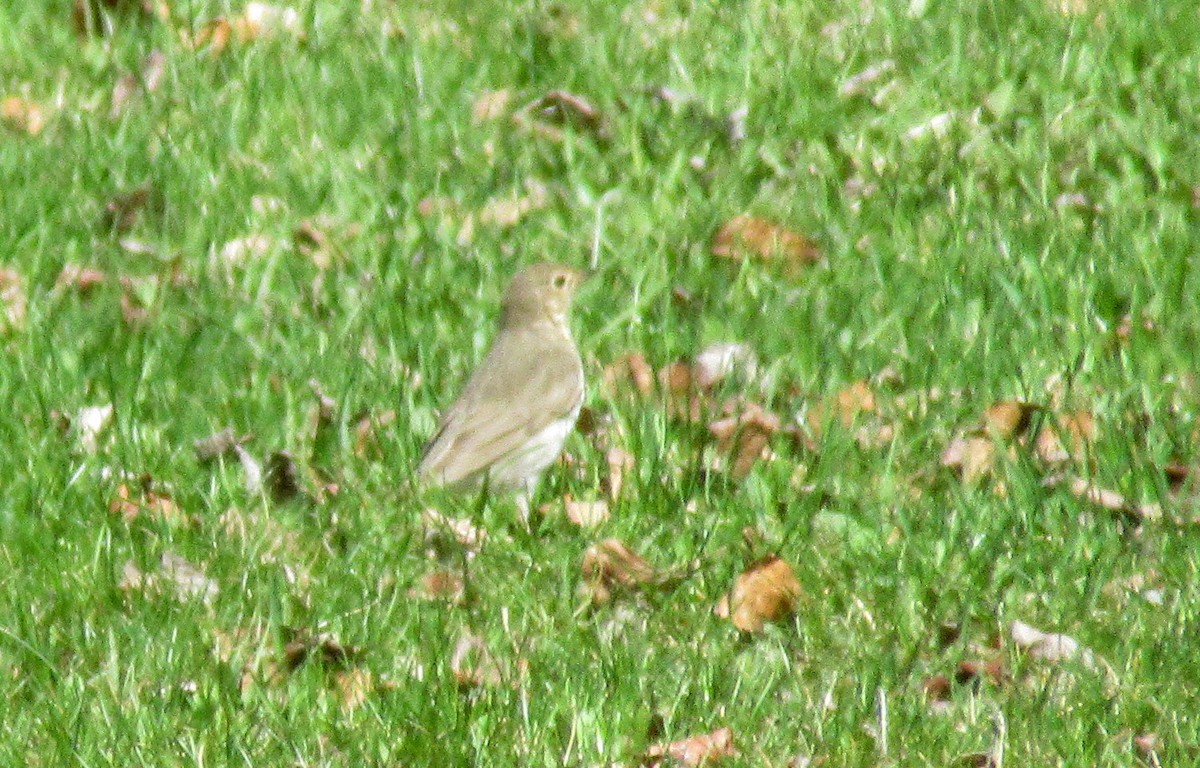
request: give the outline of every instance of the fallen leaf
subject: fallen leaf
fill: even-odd
[[[256,496],[262,491],[264,474],[262,467],[256,459],[239,443],[234,446],[234,451],[243,470],[244,485],[247,495]]]
[[[153,50],[142,60],[139,74],[127,72],[117,79],[111,94],[109,116],[114,119],[120,116],[134,99],[145,93],[153,93],[160,87],[165,73],[167,60],[162,51]]]
[[[802,590],[790,565],[774,554],[754,563],[738,576],[728,596],[722,600],[734,625],[743,632],[754,633],[761,631],[766,623],[779,621],[790,617],[794,612]]]
[[[564,509],[567,519],[572,523],[584,529],[591,529],[597,527],[609,518],[609,507],[607,502],[603,500],[576,500],[568,498],[564,503]]]
[[[377,456],[380,450],[377,432],[394,424],[397,418],[397,412],[393,410],[386,410],[378,413],[365,412],[355,416],[355,432],[354,453],[356,457],[363,458],[370,453]]]
[[[607,450],[605,455],[608,468],[608,473],[601,480],[602,489],[607,495],[609,499],[615,502],[620,497],[624,484],[624,480],[636,467],[636,457],[628,451],[619,447],[614,447]]]
[[[709,423],[709,431],[718,441],[719,448],[729,453],[728,471],[732,478],[739,481],[748,476],[754,466],[766,451],[771,438],[781,427],[781,419],[775,414],[767,411],[757,404],[751,403],[744,406],[738,413]]]
[[[989,661],[969,660],[962,660],[956,668],[954,679],[957,684],[978,686],[981,681],[986,681],[998,686],[1006,684],[1010,680],[1001,657],[997,657]]]
[[[9,96],[0,101],[0,120],[9,130],[33,136],[39,135],[46,126],[46,118],[41,106],[30,100],[16,96]]]
[[[560,128],[565,127],[585,130],[603,144],[611,139],[611,130],[604,115],[584,98],[564,90],[553,90],[530,102],[515,112],[512,119],[517,126],[531,130],[536,134],[557,142],[565,141],[565,135]]]
[[[605,367],[603,371],[603,380],[608,396],[612,397],[627,390],[630,384],[641,397],[649,397],[654,391],[654,372],[642,353],[631,352],[624,355]]]
[[[709,345],[695,356],[693,372],[697,386],[703,389],[710,389],[726,378],[736,373],[744,381],[752,380],[757,374],[757,358],[753,350],[746,343],[722,342]]]
[[[253,258],[265,256],[275,247],[275,241],[266,235],[255,234],[226,242],[221,248],[219,254],[220,260],[227,265],[233,267],[239,266]]]
[[[727,757],[736,757],[739,753],[734,745],[732,729],[723,727],[709,733],[697,735],[665,744],[656,744],[648,748],[640,764],[652,768],[665,768],[669,765],[679,764],[691,768],[713,765]]]
[[[549,201],[549,191],[544,183],[535,179],[527,179],[524,184],[524,194],[491,198],[484,205],[479,214],[478,220],[481,224],[503,228],[511,228],[529,213],[546,207]]]
[[[964,483],[972,484],[990,473],[997,445],[991,438],[978,436],[953,439],[941,456],[941,465],[957,472]]]
[[[300,14],[296,9],[255,0],[246,4],[241,16],[234,21],[233,26],[240,40],[244,42],[270,36],[283,35],[299,38],[304,37]]]
[[[124,482],[118,485],[115,498],[109,503],[109,511],[120,516],[125,523],[131,524],[144,516],[152,520],[159,520],[169,525],[176,526],[189,524],[193,522],[192,518],[184,513],[170,495],[153,490],[150,486],[149,478],[144,478],[140,495],[136,494]]]
[[[740,260],[750,255],[767,262],[780,264],[787,274],[795,275],[804,267],[820,261],[822,256],[816,245],[807,238],[762,218],[742,214],[731,219],[716,232],[712,243],[711,252],[718,257]]]
[[[1088,411],[1078,411],[1058,416],[1056,424],[1043,426],[1039,432],[1035,442],[1035,454],[1046,464],[1060,464],[1069,460],[1072,454],[1079,455],[1084,454],[1088,446],[1095,442],[1098,432],[1094,417]],[[1064,438],[1071,449],[1064,446]]]
[[[486,537],[486,531],[475,526],[469,519],[461,518],[451,518],[434,509],[427,509],[422,512],[422,523],[426,530],[425,534],[427,542],[432,545],[435,550],[440,550],[444,535],[448,533],[458,545],[475,552]]]
[[[1008,440],[1026,434],[1032,422],[1033,415],[1042,409],[1039,405],[1018,401],[1002,401],[989,406],[985,411],[982,418],[982,430],[986,433],[993,434],[1002,439]]]
[[[80,409],[71,421],[71,425],[79,448],[85,453],[94,455],[99,452],[101,435],[111,423],[114,415],[114,406],[110,403],[105,405],[85,407]]]
[[[226,18],[217,18],[209,21],[200,26],[193,35],[188,35],[186,30],[181,30],[186,45],[195,50],[206,49],[211,57],[218,57],[226,50],[233,36],[233,26]]]
[[[612,590],[616,588],[630,589],[653,582],[659,578],[654,568],[643,558],[617,539],[609,538],[589,547],[583,557],[581,567],[584,582],[581,590],[593,604],[602,604],[611,599]]]
[[[184,558],[172,552],[163,552],[160,563],[160,574],[175,587],[176,593],[181,600],[197,598],[206,603],[211,603],[217,596],[219,589],[217,583]]]
[[[1071,494],[1080,499],[1104,510],[1117,513],[1127,522],[1135,526],[1148,522],[1155,522],[1163,519],[1163,511],[1161,505],[1154,503],[1136,504],[1118,492],[1098,486],[1080,477],[1071,477],[1067,487]],[[1046,487],[1054,487],[1062,483],[1065,478],[1061,475],[1045,479],[1042,484]]]
[[[894,60],[886,59],[870,66],[843,81],[839,88],[839,95],[844,98],[866,95],[868,88],[896,69],[896,64]]]
[[[10,269],[0,267],[0,321],[0,334],[19,330],[24,327],[27,308],[27,300],[23,287],[23,282],[20,274]]]
[[[904,134],[904,139],[910,142],[929,137],[940,139],[947,137],[956,117],[954,112],[944,112],[933,116],[923,122],[909,128]]]
[[[74,290],[86,297],[98,286],[107,281],[107,274],[98,269],[71,264],[65,264],[56,279],[55,283],[57,288]]]
[[[420,599],[431,600],[438,600],[457,605],[462,603],[465,596],[465,583],[459,572],[446,569],[436,569],[423,575],[416,586],[409,590],[409,596]]]
[[[1109,665],[1091,650],[1069,635],[1057,633],[1046,633],[1020,621],[1013,621],[1010,626],[1010,637],[1015,646],[1037,660],[1054,663],[1077,661],[1086,668],[1093,671],[1105,670],[1111,678],[1115,680],[1115,674]]]
[[[249,440],[251,436],[238,437],[232,427],[227,427],[221,431],[194,441],[193,446],[198,462],[207,463],[221,456],[234,452],[236,447],[243,444]]]
[[[507,113],[512,97],[512,92],[508,89],[500,89],[496,90],[485,90],[476,97],[472,104],[471,111],[473,121],[477,124],[501,118]]]
[[[483,640],[474,634],[464,633],[458,639],[450,660],[450,669],[460,688],[464,689],[494,686],[500,684],[502,678],[497,661]]]
[[[333,683],[340,705],[344,711],[353,711],[363,704],[374,688],[374,681],[370,672],[359,667],[354,667],[349,669],[336,671],[333,676]]]

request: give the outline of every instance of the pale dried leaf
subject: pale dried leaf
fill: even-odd
[[[429,600],[439,600],[454,604],[461,604],[465,596],[465,583],[460,572],[446,569],[436,569],[423,575],[417,585],[410,589],[408,594],[414,598]]]
[[[603,371],[603,381],[609,396],[614,396],[626,391],[630,385],[643,397],[649,397],[654,391],[654,373],[645,356],[640,353],[633,352],[624,355],[605,367]]]
[[[574,524],[585,529],[593,529],[609,519],[609,507],[607,502],[603,500],[595,500],[589,501],[569,499],[564,502],[564,507],[567,519]]]
[[[98,286],[103,284],[107,279],[107,274],[98,269],[72,264],[65,264],[56,279],[56,287],[64,290],[69,289],[74,290],[85,296],[89,294]]]
[[[506,89],[485,90],[476,97],[472,104],[471,112],[473,121],[477,124],[501,118],[507,114],[512,98],[512,90]]]
[[[422,512],[422,522],[426,530],[427,538],[449,533],[459,545],[470,550],[477,550],[482,542],[486,537],[486,531],[475,526],[468,518],[451,518],[432,508],[428,508]]]
[[[612,447],[606,453],[606,460],[608,467],[608,473],[602,480],[602,486],[610,499],[615,501],[620,497],[624,484],[624,480],[636,467],[636,458],[631,452],[619,447]]]
[[[217,583],[184,558],[172,552],[164,552],[161,558],[160,569],[161,576],[174,585],[178,597],[182,600],[197,598],[206,603],[211,603],[217,596],[219,589]]]
[[[234,446],[234,450],[238,458],[243,471],[245,489],[247,494],[254,496],[258,495],[263,489],[264,472],[258,461],[239,443]]]
[[[10,269],[0,267],[0,321],[0,333],[18,330],[24,326],[27,308],[27,300],[23,287],[23,282],[20,274]]]
[[[275,247],[275,241],[266,235],[258,234],[254,234],[229,241],[222,246],[219,255],[222,262],[230,267],[239,266],[254,258],[265,256]]]
[[[112,422],[114,414],[114,406],[110,403],[105,405],[85,407],[80,409],[71,421],[76,441],[81,450],[88,454],[94,455],[99,452],[101,435]]]
[[[908,141],[914,141],[928,137],[941,139],[947,137],[956,117],[954,112],[944,112],[931,117],[924,122],[909,128],[904,134],[904,139]]]
[[[226,454],[234,452],[236,447],[249,440],[249,436],[238,437],[231,426],[206,437],[195,440],[193,446],[198,462],[206,463]]]
[[[464,633],[456,643],[450,662],[450,668],[459,686],[464,688],[487,687],[498,685],[502,680],[498,663],[484,641],[479,637],[470,633]]]
[[[709,389],[727,377],[736,373],[745,381],[752,380],[757,374],[757,357],[748,344],[732,342],[722,342],[709,345],[696,355],[693,369],[697,385],[704,389]]]
[[[655,768],[665,768],[669,765],[681,765],[690,768],[715,765],[724,758],[737,756],[739,753],[734,744],[732,730],[726,726],[709,733],[697,735],[665,744],[652,745],[646,752],[641,764]]]
[[[9,96],[0,101],[0,122],[7,128],[12,131],[33,136],[39,135],[46,125],[46,118],[41,106],[30,100],[16,96]]]
[[[886,59],[870,66],[843,81],[839,88],[839,94],[844,98],[855,96],[865,95],[869,87],[873,85],[886,75],[895,70],[896,64],[894,60]]]
[[[374,689],[374,681],[370,672],[359,667],[353,667],[345,670],[339,670],[334,673],[333,681],[340,705],[344,711],[353,711],[363,704],[368,696]]]

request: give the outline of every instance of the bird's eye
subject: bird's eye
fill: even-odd
[[[564,274],[560,274],[555,276],[553,283],[554,287],[560,289],[564,288],[567,282],[567,278]]]

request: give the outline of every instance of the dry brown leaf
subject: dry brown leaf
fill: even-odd
[[[642,353],[631,352],[624,355],[605,367],[603,371],[603,382],[608,396],[613,397],[628,390],[628,386],[632,385],[633,389],[643,397],[649,397],[654,392],[654,372]]]
[[[982,418],[982,428],[985,433],[993,434],[1002,439],[1007,440],[1024,435],[1028,430],[1032,422],[1033,415],[1042,409],[1039,405],[1018,401],[1000,401],[990,406],[986,409]]]
[[[1044,463],[1057,464],[1068,461],[1073,453],[1077,455],[1084,454],[1088,446],[1095,442],[1098,432],[1094,418],[1091,413],[1082,410],[1058,416],[1056,425],[1046,425],[1040,430],[1035,443],[1035,453]],[[1064,438],[1069,442],[1070,449],[1064,446]]]
[[[302,664],[313,662],[328,670],[347,670],[362,657],[362,648],[343,644],[337,637],[329,633],[312,634],[306,630],[300,630],[284,627],[285,642],[282,659],[285,671],[296,671]]]
[[[462,518],[451,518],[434,509],[430,508],[422,511],[422,522],[426,530],[425,534],[427,542],[431,544],[435,550],[440,549],[446,533],[460,546],[473,551],[477,550],[487,535],[485,530],[477,527],[468,519]]]
[[[606,143],[611,137],[611,130],[604,115],[590,103],[578,95],[562,90],[554,90],[532,101],[513,114],[513,121],[516,125],[556,142],[561,142],[566,139],[561,127],[566,126],[591,133],[600,143]]]
[[[207,49],[210,56],[215,57],[219,56],[226,50],[233,36],[233,25],[224,17],[211,20],[200,26],[194,35],[189,35],[186,29],[181,29],[180,33],[186,45],[194,50]]]
[[[167,0],[75,0],[72,10],[72,22],[75,32],[80,35],[95,34],[104,34],[111,31],[113,17],[118,14],[139,15],[146,18],[154,18],[163,22],[169,21],[171,13]]]
[[[131,524],[143,517],[153,520],[159,520],[171,526],[187,525],[192,523],[193,519],[182,511],[169,494],[157,492],[150,487],[149,478],[143,478],[143,486],[140,495],[135,494],[124,482],[118,485],[115,498],[109,503],[109,512],[120,515],[124,523]]]
[[[186,602],[196,598],[207,604],[215,599],[219,591],[217,583],[208,577],[198,568],[179,555],[169,551],[162,554],[158,571],[154,573],[146,573],[140,570],[131,559],[124,564],[118,586],[123,592],[140,591],[150,596],[159,595],[171,587],[178,600]]]
[[[301,497],[304,493],[300,479],[300,469],[289,451],[275,451],[268,457],[265,475],[267,486],[272,498],[277,502],[284,502]]]
[[[23,287],[23,282],[20,274],[10,269],[0,267],[0,334],[19,330],[24,327],[27,308],[27,300]]]
[[[377,434],[380,430],[391,426],[397,420],[397,412],[393,410],[387,410],[377,413],[365,412],[358,415],[355,420],[355,434],[354,453],[356,457],[363,458],[369,454],[378,456],[380,449]]]
[[[304,37],[300,14],[296,9],[255,0],[246,4],[241,16],[234,20],[233,25],[240,41],[245,42],[271,36],[288,36],[299,39]]]
[[[207,437],[198,439],[193,442],[193,446],[198,462],[206,463],[226,454],[233,453],[236,447],[250,440],[249,434],[238,438],[231,426]]]
[[[0,101],[0,120],[9,130],[33,136],[39,135],[46,126],[46,117],[41,106],[30,100],[16,96],[9,96]]]
[[[464,633],[456,643],[450,662],[450,669],[459,686],[464,689],[495,686],[500,684],[502,680],[498,663],[484,641],[479,637],[470,633]]]
[[[1071,477],[1068,487],[1069,491],[1078,498],[1105,510],[1118,513],[1126,520],[1134,525],[1162,520],[1163,514],[1161,506],[1155,503],[1138,504],[1130,501],[1120,493],[1100,487],[1080,477]],[[1054,477],[1046,480],[1044,484],[1049,487],[1055,486],[1065,478]]]
[[[477,124],[501,118],[507,114],[512,98],[512,92],[508,89],[499,89],[497,90],[485,90],[476,97],[471,108],[473,122]]]
[[[240,266],[253,258],[258,258],[266,255],[275,247],[276,243],[272,238],[261,234],[253,234],[242,238],[238,238],[227,242],[220,248],[219,257],[222,263],[232,267]]]
[[[86,297],[98,286],[103,284],[107,279],[107,275],[102,271],[94,268],[84,267],[74,264],[65,264],[56,279],[56,286],[60,289],[72,289]]]
[[[165,73],[167,61],[165,54],[155,49],[142,60],[140,74],[127,72],[117,79],[111,94],[109,117],[115,119],[123,113],[133,100],[144,93],[153,93],[159,88]]]
[[[363,704],[374,689],[374,681],[370,672],[360,667],[353,667],[349,669],[336,671],[333,676],[333,683],[340,705],[344,711],[353,711]]]
[[[163,552],[160,563],[160,572],[163,578],[174,586],[177,596],[182,600],[198,598],[207,604],[217,597],[219,586],[201,570],[182,557],[172,552]]]
[[[136,224],[142,212],[150,202],[151,191],[149,186],[143,185],[133,190],[119,194],[104,205],[104,218],[103,225],[104,229],[111,229],[118,233],[127,232]]]
[[[652,768],[665,768],[670,765],[680,765],[693,768],[718,764],[724,757],[736,757],[739,753],[734,744],[732,730],[726,726],[708,733],[697,735],[665,744],[656,744],[648,748],[640,764]]]
[[[481,224],[507,229],[514,226],[529,213],[546,207],[549,201],[549,191],[544,183],[535,179],[527,179],[524,184],[524,194],[490,198],[484,205],[479,214],[478,219]]]
[[[464,601],[465,593],[465,584],[462,576],[459,572],[446,569],[436,569],[423,575],[420,580],[418,585],[409,590],[409,595],[419,599],[444,601],[456,605],[460,604]]]
[[[608,472],[601,480],[602,488],[612,502],[618,500],[624,485],[624,478],[635,470],[636,458],[631,452],[619,447],[614,447],[606,450],[606,457]]]
[[[971,484],[991,473],[996,450],[996,443],[990,437],[972,436],[955,438],[942,454],[941,465],[956,471],[965,483]]]
[[[963,660],[957,666],[954,677],[957,684],[978,686],[979,682],[986,681],[998,686],[1004,685],[1010,681],[1010,677],[1005,667],[1003,659],[998,656],[989,661],[973,660]]]
[[[786,273],[795,275],[804,267],[820,261],[822,256],[817,246],[807,238],[762,218],[742,214],[731,219],[718,230],[713,239],[711,251],[716,256],[740,261],[749,255],[768,262],[780,264]]]
[[[594,604],[599,605],[611,600],[613,589],[630,589],[656,581],[659,577],[653,567],[643,558],[617,539],[610,537],[588,548],[583,557],[581,567],[583,578],[581,592]]]
[[[780,428],[782,423],[780,417],[751,402],[735,415],[720,419],[709,424],[709,431],[717,438],[719,448],[730,455],[728,470],[733,480],[741,480],[748,476],[754,466],[767,450],[771,438]]]
[[[728,596],[722,600],[731,620],[739,630],[749,633],[759,632],[766,623],[786,619],[794,613],[801,591],[800,585],[790,565],[775,555],[771,555],[753,564],[738,576]]]
[[[589,501],[569,499],[564,500],[564,508],[567,519],[572,523],[584,529],[593,529],[609,519],[609,507],[607,502],[603,500],[595,500]]]

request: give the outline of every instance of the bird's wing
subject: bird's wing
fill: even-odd
[[[567,337],[553,337],[553,343],[547,344],[534,333],[511,332],[499,335],[458,398],[444,416],[438,431],[425,447],[418,474],[451,485],[471,478],[518,449],[533,436],[555,421],[566,418],[576,409],[583,396],[582,372],[577,352]],[[528,346],[542,347],[529,355]]]

